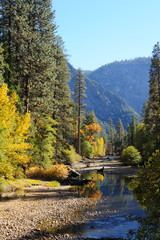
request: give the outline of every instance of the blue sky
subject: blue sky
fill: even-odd
[[[105,64],[118,60],[132,59],[138,57],[146,57],[151,56],[153,47],[160,39],[160,0],[52,0],[53,8],[56,11],[55,16],[55,21],[58,26],[58,33],[62,38],[65,44],[65,47],[69,56],[68,59],[71,64],[76,68],[81,68],[85,70],[93,70]]]

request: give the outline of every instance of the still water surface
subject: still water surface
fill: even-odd
[[[88,221],[84,224],[72,228],[72,233],[81,236],[88,237],[97,239],[100,238],[121,238],[126,239],[126,234],[130,229],[135,230],[138,228],[138,221],[132,220],[128,217],[129,215],[141,217],[145,216],[144,210],[140,208],[135,198],[133,191],[129,190],[129,186],[131,179],[130,179],[116,175],[110,174],[102,174],[93,173],[88,175],[83,175],[82,178],[93,179],[93,184],[90,183],[86,186],[80,189],[78,189],[79,193],[85,194],[88,197],[98,201],[94,210],[95,211],[101,212],[101,216],[97,217],[97,219],[90,221]]]

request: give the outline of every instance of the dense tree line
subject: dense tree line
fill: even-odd
[[[139,220],[140,226],[137,231],[130,234],[130,239],[160,239],[160,204],[159,206],[160,198],[160,151],[159,153],[160,147],[159,148],[160,140],[160,103],[160,46],[158,42],[153,49],[149,77],[149,82],[150,86],[149,93],[149,100],[144,104],[143,111],[143,122],[138,125],[135,132],[134,138],[134,142],[135,150],[140,151],[134,155],[136,157],[140,156],[138,161],[140,164],[138,175],[133,182],[132,187],[135,191],[136,196],[140,205],[146,209],[146,217]]]
[[[160,47],[158,42],[153,49],[149,74],[149,100],[145,102],[142,111],[142,122],[139,124],[133,116],[131,124],[127,124],[127,128],[125,132],[119,120],[116,127],[113,124],[112,119],[109,120],[108,139],[108,146],[111,152],[115,152],[122,153],[122,159],[126,161],[126,153],[128,157],[128,163],[138,163],[142,164],[146,162],[151,155],[157,150],[159,150],[160,139],[159,135],[160,131],[160,107],[159,109],[160,103]],[[134,161],[137,155],[138,161]],[[120,137],[120,131],[122,137]],[[125,150],[123,153],[123,148]],[[127,149],[125,148],[130,147]]]
[[[126,146],[134,145],[134,141],[136,129],[138,122],[135,118],[134,115],[130,124],[127,124],[127,129],[124,129],[123,123],[122,122],[120,118],[119,119],[115,127],[112,120],[112,118],[109,119],[108,126],[108,142],[107,147],[109,155],[110,154],[114,154],[121,155],[124,148],[128,147]]]
[[[1,175],[6,177],[7,170],[10,176],[18,176],[18,168],[20,176],[23,169],[30,166],[37,166],[45,168],[55,163],[68,163],[79,158],[75,151],[81,153],[81,147],[83,156],[91,156],[102,154],[102,149],[93,151],[93,145],[104,147],[104,143],[96,134],[98,130],[93,131],[94,141],[87,140],[87,135],[94,130],[95,125],[91,126],[91,122],[84,123],[86,118],[83,109],[84,104],[83,99],[85,96],[85,85],[81,71],[78,69],[75,85],[75,104],[72,99],[68,83],[70,76],[63,41],[56,33],[55,13],[52,9],[51,0],[42,1],[28,0],[17,1],[13,0],[0,0],[0,89],[1,93],[0,100],[0,169]],[[84,142],[92,149],[91,154],[84,151]],[[6,153],[9,146],[11,146],[13,153],[8,152],[8,156]],[[4,119],[4,111],[8,111]],[[77,146],[77,130],[79,142]],[[80,130],[86,128],[87,132]],[[11,125],[11,130],[6,128]],[[8,145],[9,140],[12,145]],[[79,145],[82,141],[82,147]],[[4,98],[6,102],[4,106]],[[100,126],[97,123],[99,130]]]
[[[134,194],[135,194],[141,207],[145,208],[146,212],[146,216],[143,218],[136,218],[140,225],[138,230],[129,232],[129,239],[160,239],[160,204],[159,206],[160,198],[160,136],[160,44],[156,43],[153,49],[150,68],[149,77],[149,100],[145,102],[142,111],[142,122],[140,123],[137,122],[133,116],[133,118],[131,123],[127,125],[126,131],[124,131],[119,119],[116,127],[115,128],[112,121],[111,118],[109,122],[108,141],[108,148],[111,153],[119,151],[117,152],[121,154],[121,159],[124,163],[138,166],[138,176],[134,179],[130,185],[130,190],[134,190]],[[120,136],[123,136],[120,142]]]

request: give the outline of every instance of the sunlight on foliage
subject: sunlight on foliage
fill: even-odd
[[[69,146],[69,149],[64,149],[62,150],[64,157],[65,161],[66,159],[67,164],[70,163],[80,162],[82,159],[82,157],[78,154],[76,152],[75,148],[73,146]]]
[[[67,166],[66,166],[62,164],[58,164],[54,165],[50,168],[45,169],[37,167],[33,167],[29,168],[26,172],[26,176],[29,178],[37,179],[50,180],[61,180],[67,178],[69,174],[69,170],[68,170]]]
[[[122,156],[121,158],[124,163],[131,164],[137,164],[141,162],[141,156],[137,149],[133,146],[128,146],[127,148],[123,150]]]
[[[93,158],[94,154],[94,147],[88,142],[90,141],[86,141],[86,140],[82,142],[81,147],[81,152],[82,156],[84,156],[88,158]]]
[[[96,156],[104,156],[105,155],[104,152],[105,152],[104,145],[104,141],[102,137],[98,139],[97,140],[97,149]]]
[[[25,166],[30,160],[30,155],[29,157],[28,150],[33,146],[25,141],[28,139],[29,133],[29,127],[31,126],[30,119],[30,114],[28,113],[23,116],[19,114],[16,108],[17,98],[16,94],[14,93],[9,96],[8,94],[8,90],[7,86],[3,84],[0,90],[0,147],[0,175],[8,178],[12,178],[13,176],[17,176],[22,175],[22,170],[20,167],[21,165]]]
[[[96,138],[96,134],[102,131],[102,130],[99,124],[95,123],[93,123],[89,125],[85,125],[84,127],[85,128],[81,130],[81,132],[84,136],[85,134],[86,140],[88,140],[90,142],[94,141]]]
[[[56,139],[56,133],[57,127],[56,129],[57,124],[58,123],[54,120],[48,115],[49,116],[44,116],[38,119],[35,125],[35,128],[34,137],[32,137],[32,142],[34,146],[33,149],[33,154],[31,164],[36,165],[40,167],[50,167],[54,162],[54,158]]]
[[[59,187],[60,185],[61,184],[57,181],[50,181],[52,182],[47,182],[46,185],[48,187]]]
[[[98,133],[102,131],[101,127],[100,125],[96,123],[91,123],[93,124],[86,125],[85,124],[81,130],[82,139],[82,155],[86,157],[91,158],[99,156],[104,156],[105,154],[105,148],[104,141],[103,137],[99,138],[98,137]]]

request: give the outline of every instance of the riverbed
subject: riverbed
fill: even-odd
[[[94,201],[85,197],[80,195],[68,186],[62,186],[55,188],[40,186],[36,186],[26,189],[26,194],[23,198],[1,201],[0,204],[0,240],[39,239],[86,239],[89,237],[71,235],[67,232],[52,234],[49,228],[45,227],[50,225],[54,231],[60,228],[62,229],[67,226],[76,226],[78,223],[86,226],[86,222],[94,221],[101,216],[102,211],[97,208],[97,202],[102,208],[103,204],[101,199]],[[94,171],[104,166],[104,172],[116,175],[135,177],[137,169],[130,166],[124,166],[119,160],[114,158],[109,159],[103,158],[105,159],[86,160],[73,166],[75,168],[82,173]],[[105,205],[105,211],[107,216],[114,214],[114,209],[109,208],[109,205]],[[45,225],[44,229],[41,227]]]

